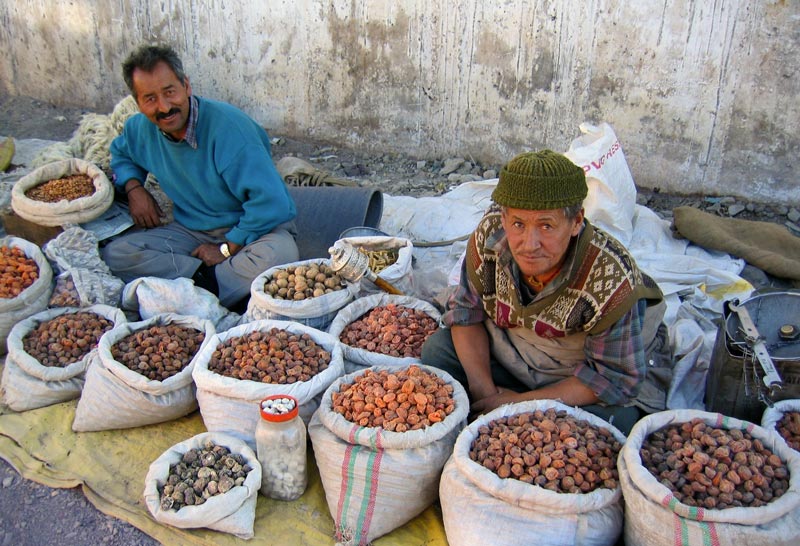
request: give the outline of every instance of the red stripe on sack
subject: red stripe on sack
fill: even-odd
[[[368,529],[369,529],[374,512],[378,486],[381,461],[383,452],[382,443],[382,429],[378,428],[376,435],[376,454],[371,475],[371,481],[368,504],[362,529],[361,544],[367,544],[366,539]]]
[[[345,450],[345,454],[343,458],[341,474],[342,476],[342,482],[340,488],[340,494],[337,509],[337,514],[336,521],[337,527],[341,527],[341,523],[344,503],[346,496],[346,492],[348,488],[348,470],[347,472],[352,454],[355,435],[358,427],[356,426],[351,429],[348,439],[349,443]],[[342,529],[340,528],[336,530],[337,540],[342,540],[341,533]]]
[[[673,543],[677,546],[682,546],[683,542],[682,537],[682,523],[681,519],[678,515],[673,513],[674,535]]]
[[[711,546],[720,546],[720,540],[714,522],[709,522],[711,523],[707,523],[711,540]]]

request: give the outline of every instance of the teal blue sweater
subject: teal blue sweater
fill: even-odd
[[[184,141],[174,142],[163,135],[141,112],[127,119],[122,134],[111,143],[111,163],[116,185],[122,188],[127,181],[134,178],[144,182],[148,173],[152,173],[174,205],[173,213],[176,221],[188,229],[202,231],[228,227],[227,240],[242,245],[250,243],[296,216],[295,205],[271,158],[269,138],[265,130],[243,112],[230,104],[198,97],[198,116],[196,128],[197,150]]]

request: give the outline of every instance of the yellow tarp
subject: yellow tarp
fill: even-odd
[[[319,474],[313,459],[313,451],[309,455],[309,483],[305,494],[295,502],[274,501],[259,494],[255,519],[255,538],[245,541],[231,535],[203,529],[183,530],[163,525],[155,521],[147,510],[142,497],[145,477],[151,462],[171,446],[206,430],[199,412],[169,423],[131,429],[99,432],[74,433],[71,429],[77,400],[21,413],[14,412],[0,404],[0,456],[7,461],[25,478],[54,488],[69,488],[80,486],[90,502],[102,512],[128,522],[164,544],[198,544],[207,545],[244,544],[284,544],[327,545],[333,543],[334,525],[328,509]],[[435,504],[406,525],[374,541],[375,546],[416,545],[443,546],[447,544],[439,506]]]

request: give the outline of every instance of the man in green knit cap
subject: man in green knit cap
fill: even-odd
[[[462,383],[470,394],[473,414],[485,413],[503,404],[538,399],[557,399],[570,406],[578,406],[610,421],[626,434],[642,413],[663,410],[671,374],[671,358],[666,327],[662,321],[665,306],[660,289],[651,278],[640,271],[626,249],[616,240],[586,220],[582,204],[588,192],[584,171],[561,154],[546,150],[520,154],[503,167],[489,208],[468,242],[459,283],[450,293],[443,321],[447,327],[430,337],[423,347],[422,362],[445,370]]]

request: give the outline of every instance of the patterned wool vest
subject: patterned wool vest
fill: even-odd
[[[466,256],[469,279],[482,297],[484,310],[500,328],[522,327],[532,330],[541,337],[561,337],[580,332],[595,334],[607,329],[622,317],[639,299],[646,298],[650,306],[662,300],[661,291],[652,279],[640,271],[626,249],[611,236],[586,221],[580,234],[572,240],[560,273],[532,303],[524,305],[521,298],[518,276],[501,222],[500,208],[493,206],[484,216],[469,241]]]

